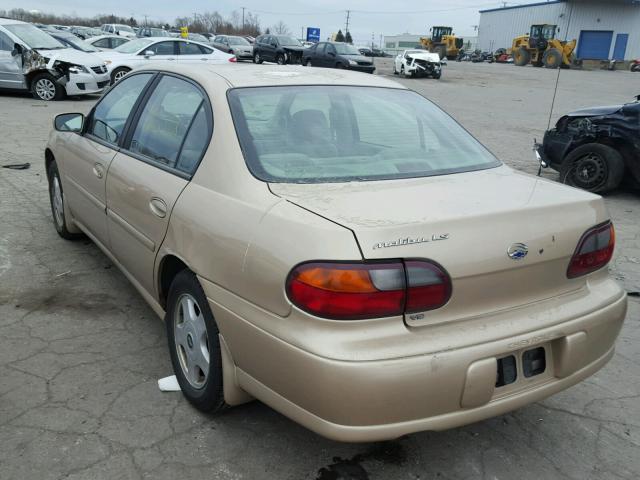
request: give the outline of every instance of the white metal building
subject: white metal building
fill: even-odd
[[[570,40],[575,38],[578,42],[576,56],[581,59],[590,60],[631,60],[640,57],[640,0],[555,0],[549,1],[480,11],[479,34],[479,49],[494,51],[499,48],[511,48],[513,37],[529,33],[531,24],[557,24],[559,29],[557,38]]]
[[[412,49],[420,46],[420,37],[430,38],[431,33],[427,33],[420,35],[416,35],[405,33],[405,34],[389,36],[385,34],[383,44],[383,50],[387,53],[394,55],[407,49]],[[476,37],[463,36],[464,43],[463,47],[465,51],[474,51],[477,47],[478,38]]]

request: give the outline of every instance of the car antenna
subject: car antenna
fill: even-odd
[[[563,64],[559,65],[556,79],[555,86],[549,113],[547,129],[546,130],[550,129],[557,94],[562,67]],[[574,5],[572,2],[567,2],[570,8],[564,35],[564,41],[565,45],[568,40],[569,31],[571,24],[572,17]],[[540,167],[538,171],[538,176],[541,176],[542,169],[547,167],[546,163],[540,161]],[[538,145],[536,140],[534,138],[534,149],[538,157],[537,151]]]

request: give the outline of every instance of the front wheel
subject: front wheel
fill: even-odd
[[[630,71],[633,72],[640,72],[640,63],[636,64],[632,64],[630,67]]]
[[[172,365],[183,394],[198,410],[205,412],[218,412],[225,409],[228,405],[224,402],[221,348],[218,328],[203,290],[194,273],[188,270],[183,270],[174,278],[169,291],[165,321]]]
[[[64,89],[50,73],[43,73],[34,77],[31,86],[34,98],[45,101],[59,100],[63,98],[65,93]]]
[[[304,63],[305,66],[310,67],[312,66],[312,63],[310,59],[308,57]]]
[[[285,59],[284,55],[280,54],[279,53],[276,57],[276,63],[279,65],[284,65],[285,63]]]
[[[579,147],[572,151],[565,159],[560,169],[560,178],[563,183],[595,193],[605,193],[615,189],[620,185],[624,172],[624,160],[618,151],[606,145],[591,143]]]
[[[67,240],[72,240],[82,236],[78,232],[77,228],[69,227],[66,216],[64,194],[57,165],[54,159],[49,165],[47,171],[48,175],[50,203],[54,225],[58,234],[63,238]]]
[[[263,62],[263,60],[258,51],[254,53],[253,62],[257,64],[262,64]]]
[[[111,75],[111,83],[114,84],[116,83],[126,76],[130,71],[131,70],[125,67],[119,67],[114,70]]]

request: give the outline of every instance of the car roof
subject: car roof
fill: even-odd
[[[241,65],[235,64],[179,64],[168,62],[156,62],[143,69],[177,73],[193,79],[205,87],[213,74],[222,77],[230,88],[255,87],[260,86],[317,85],[364,86],[406,89],[403,85],[381,76],[340,69],[330,69],[307,67],[296,65],[277,66],[245,64]]]
[[[22,24],[25,24],[29,22],[25,22],[8,18],[0,18],[0,25]]]

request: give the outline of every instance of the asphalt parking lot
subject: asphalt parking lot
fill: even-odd
[[[66,242],[57,235],[52,224],[43,161],[43,149],[56,113],[90,110],[95,97],[44,104],[26,95],[1,93],[0,98],[0,165],[31,162],[30,170],[0,169],[0,462],[0,479],[280,479],[533,479],[636,479],[640,477],[640,298],[630,298],[630,310],[613,359],[605,368],[584,382],[553,397],[500,417],[445,432],[426,432],[379,444],[342,444],[323,439],[258,402],[231,409],[218,417],[199,413],[177,393],[161,393],[156,379],[172,374],[163,325],[112,263],[89,241]],[[531,149],[534,137],[540,139],[546,127],[557,73],[547,70],[495,64],[448,63],[441,79],[399,79],[442,106],[508,165],[531,174],[538,172]],[[562,71],[553,121],[562,113],[581,107],[625,102],[640,94],[640,75],[627,72]],[[640,291],[640,191],[625,188],[606,197],[617,232],[617,250],[610,271],[631,293]],[[391,59],[378,59],[378,73],[391,76]],[[543,175],[557,178],[550,170]]]

